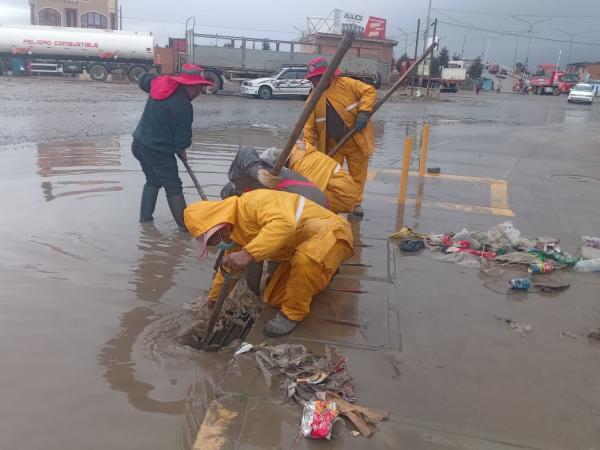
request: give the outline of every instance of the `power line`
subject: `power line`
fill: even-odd
[[[449,22],[439,21],[439,23],[460,28],[470,29],[503,35],[508,35],[521,38],[529,38],[529,35],[520,34],[516,32],[512,31],[501,31],[468,25],[457,24]],[[562,43],[572,43],[568,40],[532,35],[531,38],[534,39],[544,41]],[[595,46],[600,46],[600,43],[592,42],[573,41],[574,44],[582,45]]]
[[[207,24],[196,24],[197,26],[211,28],[226,29],[248,31],[267,32],[285,34],[298,34],[294,31],[287,31],[266,29],[262,29],[239,27],[234,27],[221,25]],[[123,16],[124,19],[132,20],[137,21],[155,23],[171,24],[180,25],[185,25],[185,22],[181,22],[164,20],[149,19],[136,17],[127,16]]]
[[[560,15],[538,14],[507,13],[488,12],[482,11],[462,10],[458,9],[442,8],[431,8],[437,11],[446,11],[459,13],[466,14],[485,15],[494,16],[504,16],[509,17],[514,15],[526,17],[559,18],[600,18],[600,15]]]

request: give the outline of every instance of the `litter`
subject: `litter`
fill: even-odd
[[[600,272],[600,259],[594,259],[590,260],[586,260],[578,261],[574,266],[574,270],[581,272]]]
[[[504,322],[509,325],[511,329],[512,329],[518,333],[523,337],[534,332],[535,330],[531,324],[521,324],[509,318],[503,318],[499,316],[494,316],[495,319]]]
[[[404,252],[417,252],[425,248],[425,244],[423,240],[413,239],[402,239],[399,244],[400,250]]]
[[[359,437],[361,435],[360,432],[354,430],[352,431],[351,432],[352,436],[357,437]]]
[[[411,228],[407,227],[403,227],[388,237],[391,239],[420,239],[422,240],[427,238],[427,235],[416,232]]]
[[[301,428],[302,434],[306,437],[314,439],[331,439],[331,435],[333,424],[338,416],[337,404],[333,401],[325,401],[317,399],[306,402],[304,407]]]
[[[594,330],[588,333],[587,336],[587,337],[596,341],[600,342],[600,328],[596,329],[598,330]]]
[[[372,435],[375,429],[374,425],[377,423],[389,418],[390,411],[370,409],[347,401],[332,392],[326,392],[326,399],[335,401],[340,415],[345,417],[352,422],[352,423],[364,437],[368,437]]]
[[[238,350],[234,353],[234,357],[239,355],[251,351],[254,346],[251,344],[244,342],[243,342]]]
[[[561,338],[566,337],[573,339],[576,339],[577,336],[571,333],[563,331],[562,332],[561,330],[560,335]]]
[[[441,168],[439,167],[429,167],[431,168],[427,168],[427,172],[431,174],[439,174],[441,172]]]
[[[510,280],[508,284],[509,288],[513,290],[523,291],[527,291],[530,287],[531,286],[531,282],[529,278],[525,277],[526,278],[515,278]]]
[[[528,272],[531,274],[537,274],[550,273],[554,271],[554,266],[551,261],[548,261],[544,263],[540,263],[530,264],[528,268]]]
[[[600,249],[600,238],[598,237],[582,236],[581,239],[583,243],[584,246],[593,248]]]
[[[587,260],[600,259],[600,249],[593,247],[587,246],[583,246],[579,248],[578,252],[584,260]]]
[[[271,387],[273,377],[280,378],[279,388],[286,398],[292,398],[301,404],[314,399],[316,394],[320,392],[331,391],[350,401],[355,401],[354,382],[346,367],[346,359],[342,357],[334,363],[327,357],[315,355],[307,350],[303,345],[283,344],[276,346],[264,346],[257,349],[255,355],[256,361],[263,374],[267,387]],[[299,382],[299,380],[311,379],[315,380],[322,377],[320,381],[315,383]],[[323,377],[324,372],[327,376]]]

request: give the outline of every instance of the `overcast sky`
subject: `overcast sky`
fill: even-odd
[[[196,16],[196,28],[197,32],[288,39],[298,38],[298,29],[306,29],[306,17],[326,17],[335,7],[369,16],[387,18],[387,37],[400,41],[396,52],[403,53],[405,45],[405,35],[398,30],[399,26],[409,34],[409,54],[414,53],[414,34],[418,17],[425,23],[428,0],[375,0],[368,2],[356,0],[308,0],[300,1],[246,0],[212,1],[180,0],[171,2],[143,0],[120,0],[123,10],[124,29],[150,31],[155,35],[157,43],[164,44],[169,36],[184,37],[184,21],[190,16]],[[485,45],[488,60],[512,66],[517,38],[511,34],[520,34],[517,51],[517,61],[525,62],[529,25],[509,17],[514,14],[529,22],[546,21],[533,26],[533,37],[569,41],[569,35],[559,31],[559,28],[571,33],[585,32],[575,37],[571,61],[600,61],[600,0],[433,0],[431,18],[439,18],[438,32],[442,44],[448,47],[452,53],[461,53],[463,44],[465,57],[474,57],[482,54]],[[570,43],[532,39],[529,60],[532,68],[541,63],[556,63],[560,49],[562,53],[561,65],[567,61]],[[0,0],[0,23],[28,23],[29,16],[27,0]]]

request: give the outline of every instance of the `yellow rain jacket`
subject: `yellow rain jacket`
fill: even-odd
[[[271,260],[281,262],[279,267],[268,282],[264,294],[265,302],[278,306],[289,319],[300,321],[309,313],[312,298],[326,287],[340,263],[352,255],[353,235],[349,224],[345,219],[298,195],[286,192],[262,189],[246,193],[239,197],[230,197],[222,201],[201,201],[188,206],[184,212],[185,223],[192,236],[197,237],[219,223],[231,223],[233,227],[230,238],[250,254],[255,261]],[[223,278],[217,275],[208,298],[214,300]]]
[[[291,152],[289,162],[289,167],[315,184],[327,197],[330,210],[336,213],[351,213],[359,194],[359,190],[349,173],[340,166],[337,161],[323,153],[318,151],[313,145],[305,141],[304,144],[305,149],[302,149],[295,145]]]
[[[326,141],[326,106],[327,100],[334,107],[348,128],[354,126],[359,111],[371,112],[377,97],[375,88],[363,82],[346,77],[334,77],[330,85],[319,100],[316,107],[310,115],[304,128],[304,139],[315,146],[320,151],[326,153],[328,149]],[[344,147],[356,144],[365,156],[369,156],[375,151],[375,140],[372,125],[369,121],[366,127],[359,132],[355,133],[353,137]]]

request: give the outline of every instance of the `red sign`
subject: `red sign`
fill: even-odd
[[[386,27],[386,19],[375,17],[369,17],[367,24],[364,30],[363,37],[373,39],[385,39]]]

